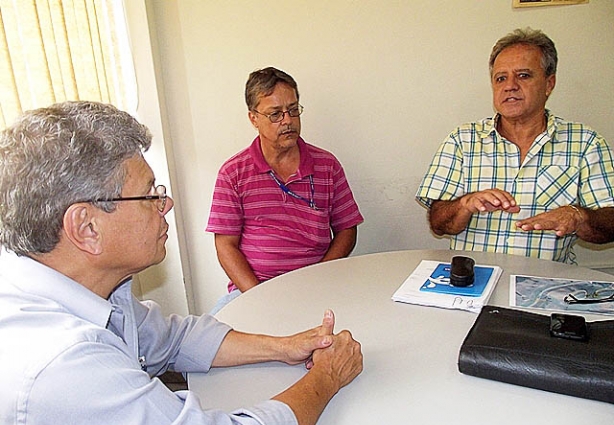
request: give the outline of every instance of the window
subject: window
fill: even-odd
[[[136,82],[129,44],[122,0],[0,0],[0,129],[9,124],[24,111],[68,100],[89,100],[110,103],[133,114],[137,106]]]

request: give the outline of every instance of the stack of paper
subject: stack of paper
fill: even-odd
[[[499,266],[483,265],[474,266],[475,279],[472,285],[465,287],[452,286],[449,282],[450,272],[450,263],[445,263],[429,260],[422,260],[418,266],[393,295],[392,300],[400,302],[452,309],[459,309],[479,313],[483,305],[487,303],[494,287],[503,272]]]

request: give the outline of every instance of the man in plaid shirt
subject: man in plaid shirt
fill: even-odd
[[[556,83],[557,53],[553,41],[540,30],[518,29],[499,40],[493,48],[489,62],[494,105],[496,113],[494,117],[463,125],[454,130],[439,148],[416,194],[417,201],[429,209],[429,220],[432,231],[437,235],[452,235],[450,249],[488,251],[537,257],[575,264],[573,245],[578,238],[594,243],[605,243],[614,240],[614,164],[611,150],[604,139],[593,130],[582,124],[568,122],[552,114],[544,106]]]

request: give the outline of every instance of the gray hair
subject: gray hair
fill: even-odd
[[[124,162],[128,159],[139,156],[150,147],[152,138],[149,130],[130,115],[110,105],[93,102],[79,101],[59,103],[48,107],[25,112],[15,123],[0,134],[0,246],[21,255],[48,253],[58,244],[63,222],[63,216],[70,205],[80,202],[90,202],[97,199],[109,199],[120,196],[125,178]],[[95,205],[108,212],[113,211],[115,207],[113,203],[103,202]]]
[[[552,40],[540,30],[534,30],[528,27],[524,29],[517,29],[498,40],[492,50],[489,60],[489,67],[491,75],[496,58],[504,49],[518,44],[538,47],[542,52],[541,64],[546,76],[548,76],[556,74],[558,60],[557,51]]]
[[[294,89],[298,100],[299,98],[299,94],[296,81],[288,74],[273,67],[268,67],[263,69],[252,72],[249,76],[245,90],[245,99],[249,111],[255,111],[255,109],[258,105],[261,96],[269,96],[273,91],[278,83],[284,83]]]

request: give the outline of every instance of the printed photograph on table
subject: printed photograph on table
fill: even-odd
[[[518,275],[511,275],[510,280],[510,305],[514,306],[555,311],[571,311],[602,314],[614,314],[614,283],[610,282],[566,279]]]

